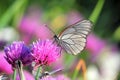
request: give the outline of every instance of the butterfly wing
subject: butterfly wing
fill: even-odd
[[[60,44],[64,49],[66,52],[71,54],[76,55],[81,52],[84,48],[86,43],[86,38],[89,33],[91,30],[92,23],[88,20],[85,20],[78,22],[65,29],[62,33],[58,36]]]

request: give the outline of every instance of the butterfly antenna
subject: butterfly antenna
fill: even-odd
[[[45,24],[43,25],[48,28],[54,35],[56,35],[54,31],[49,27]]]
[[[54,37],[53,43],[57,42],[56,41],[55,38],[57,37],[55,32],[49,27],[45,24],[43,25],[50,30],[54,35],[53,34],[52,40]]]

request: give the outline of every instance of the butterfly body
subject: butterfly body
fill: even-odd
[[[60,44],[59,37],[56,35],[54,35],[54,38],[57,43]]]
[[[56,35],[54,35],[54,38],[58,45],[62,47],[62,44],[61,46],[62,42],[61,39]]]
[[[59,46],[67,52],[64,48],[63,44],[62,46],[63,42],[60,38],[59,40],[59,37],[56,35],[54,35],[54,39],[56,40],[54,40],[57,44]]]

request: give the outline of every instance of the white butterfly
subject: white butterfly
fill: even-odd
[[[91,30],[92,25],[91,21],[87,20],[83,20],[81,21],[80,21],[64,29],[58,36],[56,34],[54,37],[55,41],[68,53],[71,54],[76,55],[82,51],[85,47],[86,43],[86,38],[89,33]]]

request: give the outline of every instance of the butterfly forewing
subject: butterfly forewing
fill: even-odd
[[[77,54],[81,52],[84,48],[86,43],[86,38],[89,33],[91,30],[92,23],[88,20],[85,20],[78,22],[68,27],[61,33],[60,34],[58,37],[61,47],[63,47],[66,52],[72,54],[76,55]]]

